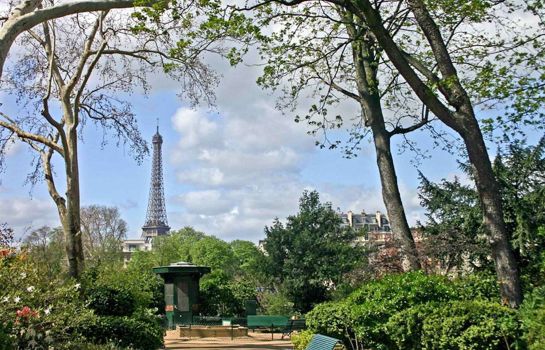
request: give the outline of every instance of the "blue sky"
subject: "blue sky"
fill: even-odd
[[[384,211],[380,190],[380,184],[372,145],[366,141],[357,159],[345,159],[339,151],[321,150],[314,146],[315,138],[306,135],[306,125],[294,123],[293,118],[274,109],[275,98],[254,84],[260,68],[244,66],[234,68],[214,60],[211,64],[223,75],[218,87],[216,105],[212,111],[204,105],[191,109],[177,95],[179,86],[161,76],[153,76],[151,94],[146,98],[138,92],[129,97],[139,121],[140,129],[145,138],[150,142],[158,117],[164,142],[163,149],[166,205],[169,224],[174,230],[188,225],[227,240],[244,239],[256,241],[264,237],[263,228],[276,217],[283,218],[296,212],[300,195],[306,189],[318,189],[322,198],[344,211]],[[112,142],[101,148],[102,132],[89,123],[80,146],[81,205],[99,204],[118,207],[129,226],[128,237],[139,237],[146,213],[151,168],[151,156],[139,165],[132,159],[127,149]],[[23,182],[30,169],[31,153],[24,144],[16,144],[8,156],[5,172],[1,174],[0,196],[0,222],[9,222],[19,236],[42,225],[55,226],[59,223],[54,205],[46,192],[44,183],[38,183],[33,190]],[[411,224],[423,217],[417,196],[417,170],[411,162],[415,155],[408,152],[395,157],[404,204]],[[418,132],[413,135],[422,147],[430,149],[432,158],[421,163],[420,169],[431,178],[437,180],[458,173],[455,158],[443,152],[432,149],[425,133]],[[8,96],[0,95],[6,111],[16,113],[18,108]],[[356,107],[348,105],[340,112],[349,113]]]

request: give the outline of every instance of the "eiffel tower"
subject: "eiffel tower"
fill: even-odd
[[[165,204],[164,191],[161,148],[163,142],[162,137],[159,133],[159,126],[157,126],[157,133],[152,137],[153,151],[153,158],[149,198],[145,223],[142,229],[142,238],[144,238],[147,243],[151,243],[152,238],[156,236],[169,234],[170,228],[168,225]]]

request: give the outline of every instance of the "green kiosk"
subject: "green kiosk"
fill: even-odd
[[[165,310],[169,328],[171,329],[180,324],[191,324],[193,314],[199,312],[199,306],[198,302],[199,296],[199,281],[202,276],[212,270],[208,267],[204,266],[199,266],[186,262],[179,262],[166,266],[162,266],[153,268],[153,272],[160,275],[164,281]]]

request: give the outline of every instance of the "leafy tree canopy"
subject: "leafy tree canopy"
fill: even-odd
[[[269,271],[277,280],[285,285],[288,295],[292,300],[296,309],[303,312],[310,310],[314,304],[329,299],[329,290],[334,288],[343,281],[343,275],[350,271],[363,260],[362,248],[355,243],[356,235],[351,229],[342,227],[340,217],[332,208],[330,203],[321,203],[318,192],[314,191],[310,192],[305,191],[300,199],[299,212],[295,215],[288,217],[284,226],[277,218],[271,227],[265,227],[266,238],[264,244],[269,260]]]

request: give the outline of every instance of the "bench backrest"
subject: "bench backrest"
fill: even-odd
[[[288,317],[279,315],[247,315],[247,323],[248,327],[268,327],[272,326],[279,327],[285,327],[288,323]]]
[[[340,343],[340,340],[335,338],[330,337],[319,334],[314,334],[310,342],[307,346],[305,350],[333,350],[338,343]]]
[[[293,330],[298,330],[305,329],[306,327],[306,323],[305,319],[293,319],[289,321],[288,328],[290,328]]]

